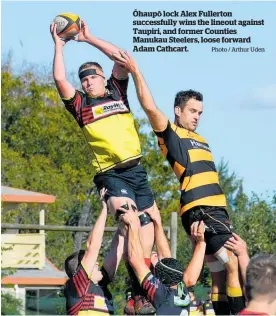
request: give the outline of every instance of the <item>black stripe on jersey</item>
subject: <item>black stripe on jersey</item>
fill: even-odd
[[[181,204],[185,204],[185,205],[195,201],[199,199],[213,196],[223,194],[223,192],[219,185],[217,184],[207,184],[209,185],[204,185],[190,190],[186,192],[185,191],[181,191],[181,198],[180,200]]]
[[[171,156],[169,152],[168,151],[166,158],[167,159],[169,163],[172,168],[174,167],[174,164],[176,160]]]
[[[203,160],[202,161],[198,161],[191,163],[191,165],[190,169],[192,170],[193,174],[193,175],[205,172],[211,172],[209,171],[216,172],[217,172],[216,169],[215,165],[213,161],[209,161]]]
[[[213,161],[209,161],[203,160],[202,161],[198,161],[191,163],[188,165],[188,169],[185,170],[179,180],[180,183],[183,183],[185,177],[187,176],[191,176],[197,174],[199,174],[205,172],[217,172],[215,165]],[[189,169],[189,173],[187,173],[188,171]]]

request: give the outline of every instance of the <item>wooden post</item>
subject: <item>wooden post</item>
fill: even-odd
[[[177,221],[177,217],[178,217],[176,212],[172,212],[171,215],[170,235],[170,243],[172,255],[173,258],[176,258],[177,254]]]
[[[44,206],[40,206],[42,207],[39,214],[39,224],[40,226],[45,225],[45,211],[43,207]],[[44,230],[40,230],[40,234],[44,234],[45,231]]]
[[[39,234],[42,235],[43,240],[42,243],[39,248],[39,269],[43,269],[44,265],[45,267],[46,248],[45,231],[46,230],[39,230]],[[39,224],[40,226],[44,226],[45,224],[45,214],[44,205],[42,204],[43,205],[39,205],[40,209],[39,216]]]

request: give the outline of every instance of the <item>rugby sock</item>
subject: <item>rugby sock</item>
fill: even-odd
[[[239,313],[241,310],[245,308],[245,299],[243,295],[242,290],[240,287],[238,288],[227,287],[227,293],[229,305],[231,313],[231,314],[235,315]]]
[[[227,297],[226,294],[214,293],[212,293],[211,297],[212,305],[213,303],[213,308],[215,312],[216,315],[230,315],[230,310]]]

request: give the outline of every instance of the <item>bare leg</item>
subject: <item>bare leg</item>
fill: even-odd
[[[230,311],[227,297],[226,292],[226,272],[227,271],[224,270],[216,272],[211,272],[212,284],[212,291],[211,298],[216,315],[230,315]],[[218,260],[212,255],[206,255],[205,258],[205,262],[215,262]]]
[[[231,251],[227,250],[227,255],[229,259],[225,264],[226,272],[227,288],[226,292],[228,297],[229,307],[230,305],[231,314],[236,314],[240,312],[245,306],[245,299],[243,295],[241,281],[240,283],[239,273],[239,269],[238,260],[237,258]],[[226,248],[222,247],[216,254],[218,254]]]

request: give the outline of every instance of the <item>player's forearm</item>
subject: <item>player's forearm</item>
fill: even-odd
[[[144,262],[144,256],[139,234],[139,225],[135,223],[134,223],[130,225],[129,224],[128,243],[128,258],[130,263],[134,268],[142,262],[143,264]]]
[[[53,66],[53,75],[54,79],[56,82],[60,82],[64,80],[66,80],[66,74],[64,61],[63,52],[63,47],[59,45],[56,45],[55,48],[55,52]]]
[[[116,46],[104,40],[98,38],[92,35],[86,39],[86,42],[95,47],[101,51],[108,57],[113,60],[113,54],[117,54],[118,53],[120,49]]]
[[[148,87],[142,74],[138,68],[137,68],[132,72],[132,76],[135,83],[136,90],[138,98],[142,107],[146,113],[149,116],[155,112],[157,108],[155,104],[154,100]]]
[[[112,280],[117,270],[123,254],[124,250],[124,244],[125,238],[117,231],[112,241],[111,247],[109,252],[105,258],[104,260],[104,264],[103,265],[109,276],[110,280]]]
[[[171,257],[171,252],[169,244],[164,232],[161,222],[154,222],[155,232],[156,245],[157,249],[157,253],[159,258],[164,258]]]
[[[250,259],[247,253],[246,254],[239,256],[238,255],[238,260],[241,274],[243,282],[245,282],[246,278],[246,270],[249,263]]]
[[[87,241],[87,249],[91,247],[93,247],[93,250],[98,251],[100,250],[102,242],[107,215],[107,209],[105,208],[103,208],[99,216]]]
[[[183,279],[187,287],[193,286],[195,285],[200,275],[202,268],[204,260],[205,251],[206,247],[206,243],[205,242],[201,242],[197,244],[196,245],[192,258],[188,266],[184,272]]]

